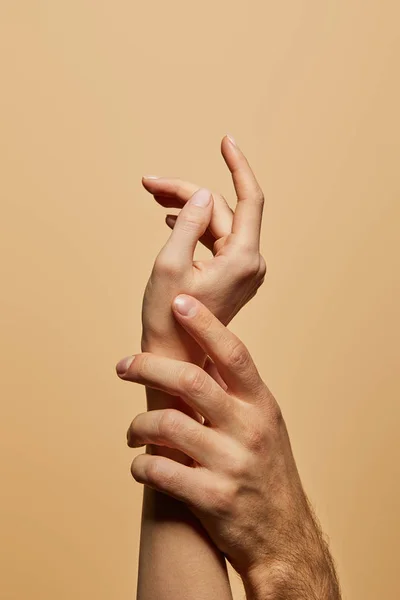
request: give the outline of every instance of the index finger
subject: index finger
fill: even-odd
[[[199,190],[201,186],[176,178],[159,177],[150,179],[143,177],[142,182],[143,186],[153,195],[155,200],[161,205],[165,207],[182,208],[191,197]],[[232,228],[233,212],[225,199],[221,194],[213,192],[214,202],[214,206],[210,224],[210,230],[216,239],[230,235]]]
[[[238,337],[226,327],[213,315],[211,311],[195,298],[185,294],[181,294],[175,298],[172,306],[174,314],[179,322],[190,335],[202,348],[214,362],[220,375],[230,391],[238,395],[241,400],[253,399],[257,391],[266,388],[248,350]]]
[[[245,156],[230,136],[225,136],[222,141],[221,146],[221,151],[225,161],[231,173],[237,197],[237,203],[234,214],[232,226],[232,231],[240,245],[249,249],[259,252],[261,227],[264,203],[264,196],[261,188]]]

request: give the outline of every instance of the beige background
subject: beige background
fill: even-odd
[[[141,296],[154,258],[169,232],[164,222],[164,212],[141,187],[142,174],[176,175],[219,190],[233,200],[231,181],[218,147],[226,131],[234,135],[251,162],[268,199],[263,232],[263,250],[270,268],[267,282],[254,301],[231,325],[247,344],[284,410],[304,483],[332,544],[346,598],[360,600],[399,598],[399,425],[400,259],[398,232],[400,211],[399,140],[399,3],[394,0],[217,1],[53,0],[3,0],[0,4],[1,96],[1,305],[2,369],[0,453],[1,457],[1,599],[49,600],[134,598],[142,488],[131,479],[129,468],[133,453],[125,446],[125,432],[133,416],[145,408],[143,389],[120,382],[113,372],[118,358],[139,350]],[[244,596],[236,575],[232,576],[236,600]]]

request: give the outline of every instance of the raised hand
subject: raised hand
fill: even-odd
[[[143,327],[142,349],[156,351],[167,348],[177,357],[202,362],[192,342],[176,324],[172,318],[168,307],[174,296],[180,293],[188,293],[199,299],[226,325],[234,316],[255,294],[262,283],[266,272],[266,264],[259,250],[261,225],[264,202],[263,193],[244,155],[226,136],[222,141],[221,150],[232,177],[237,197],[237,203],[234,213],[221,195],[177,179],[160,178],[142,180],[145,186],[163,206],[182,207],[176,219],[166,218],[173,230],[169,239],[158,255],[144,294],[142,315]],[[199,239],[213,251],[213,257],[205,261],[194,261],[194,250]]]
[[[196,365],[149,353],[144,353],[123,360],[116,366],[119,377],[180,397],[206,420],[202,423],[173,408],[155,410],[137,415],[128,431],[128,445],[134,448],[149,444],[176,450],[192,458],[191,464],[181,464],[167,457],[147,454],[139,454],[132,463],[132,474],[136,480],[186,503],[201,522],[218,548],[222,551],[242,578],[249,598],[260,599],[268,598],[338,600],[340,596],[331,557],[313,515],[300,481],[285,424],[279,406],[263,381],[246,347],[199,301],[187,295],[180,295],[174,300],[172,313],[178,322],[212,360],[217,370],[214,378]],[[225,383],[221,388],[219,375]]]

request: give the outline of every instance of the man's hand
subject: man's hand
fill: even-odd
[[[225,324],[253,297],[262,283],[266,272],[265,262],[259,251],[260,231],[264,200],[262,191],[244,155],[226,136],[222,141],[221,150],[226,163],[231,172],[237,197],[237,205],[234,213],[221,195],[187,182],[169,178],[144,179],[143,184],[163,206],[182,208],[177,218],[167,215],[167,222],[173,229],[169,239],[158,255],[144,294],[142,313],[143,331],[141,349],[201,364],[205,357],[199,347],[176,323],[171,315],[170,304],[178,293],[187,293],[199,299]],[[214,257],[205,261],[193,261],[194,251],[199,240],[212,250]]]
[[[204,424],[173,408],[155,410],[137,415],[128,431],[128,445],[134,448],[149,444],[175,449],[192,458],[192,464],[184,465],[164,456],[140,454],[132,462],[132,474],[136,480],[186,503],[201,522],[218,548],[223,552],[242,578],[249,598],[338,600],[340,596],[331,558],[302,487],[292,452],[286,427],[278,404],[262,380],[246,347],[203,305],[193,297],[181,295],[174,300],[172,312],[176,320],[211,359],[209,373],[195,365],[146,352],[126,359],[117,364],[117,372],[122,379],[139,383],[181,398],[205,419]]]

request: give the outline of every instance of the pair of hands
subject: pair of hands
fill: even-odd
[[[167,222],[174,230],[157,258],[145,292],[142,316],[143,324],[142,353],[122,360],[116,367],[120,378],[168,393],[172,399],[168,406],[154,407],[134,419],[127,433],[129,447],[139,447],[147,444],[177,451],[191,459],[185,464],[161,454],[140,454],[132,462],[132,474],[136,480],[186,503],[200,521],[213,541],[243,578],[246,589],[262,589],[266,597],[273,593],[275,597],[339,598],[332,563],[301,484],[285,424],[278,404],[261,378],[247,348],[226,326],[240,308],[253,297],[265,276],[265,263],[258,250],[263,206],[263,194],[243,153],[225,136],[221,148],[226,163],[231,172],[238,201],[234,214],[222,196],[180,180],[152,179],[143,183],[161,205],[182,208],[176,220],[167,216]],[[209,261],[193,262],[193,252],[200,239],[215,255]],[[181,411],[180,399],[192,410]]]

